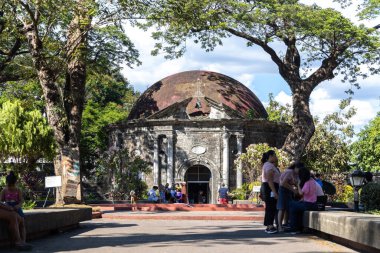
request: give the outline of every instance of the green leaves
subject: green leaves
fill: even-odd
[[[359,138],[352,146],[353,160],[358,163],[358,167],[366,171],[380,171],[380,115],[378,115],[358,134]]]
[[[252,144],[247,147],[246,152],[242,153],[235,161],[235,165],[239,164],[241,161],[244,175],[245,179],[246,178],[250,181],[248,182],[260,181],[259,177],[261,174],[262,165],[261,160],[263,153],[264,153],[271,149],[275,151],[279,160],[278,165],[279,169],[284,169],[288,166],[290,162],[289,158],[284,151],[281,150],[274,147],[270,147],[267,143],[261,143],[259,144]]]
[[[268,114],[268,120],[276,122],[283,122],[287,123],[291,125],[292,123],[292,116],[291,105],[287,104],[284,106],[275,100],[272,93],[270,93],[269,96],[269,104],[266,109],[266,110]]]
[[[123,150],[103,153],[103,155],[96,165],[96,173],[99,184],[105,191],[109,191],[127,194],[132,190],[140,197],[146,193],[147,187],[146,183],[141,180],[141,173],[150,174],[151,170],[149,163],[138,157],[130,157],[128,149]]]
[[[52,159],[54,154],[55,143],[53,139],[52,129],[48,126],[47,121],[38,110],[28,110],[23,107],[20,101],[17,100],[12,102],[10,101],[3,103],[0,113],[0,161],[3,161],[8,158],[11,157],[22,163],[35,163],[39,158]]]
[[[356,114],[356,109],[350,106],[351,99],[341,100],[339,111],[326,115],[322,120],[315,118],[316,129],[314,135],[305,150],[303,158],[308,166],[312,169],[324,174],[328,178],[335,174],[348,170],[348,163],[350,160],[351,152],[350,147],[351,139],[354,134],[353,127],[349,120]]]
[[[96,27],[89,32],[88,42],[89,46],[89,63],[94,67],[98,68],[102,66],[108,65],[108,68],[114,69],[119,67],[123,63],[130,67],[141,64],[142,63],[138,60],[139,54],[131,40],[127,36],[123,30],[120,26],[113,25],[109,25],[104,27]]]
[[[363,19],[372,19],[376,18],[380,16],[380,0],[363,0],[359,1],[355,2],[355,3],[359,2],[359,6],[358,11],[359,11],[358,16]],[[335,2],[339,2],[342,6],[344,8],[349,6],[354,2],[351,0],[334,0]]]

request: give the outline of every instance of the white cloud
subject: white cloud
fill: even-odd
[[[254,80],[254,75],[252,74],[245,73],[241,75],[236,78],[239,81],[248,87],[251,86]]]
[[[376,116],[378,111],[379,111],[379,101],[373,100],[363,101],[365,100],[353,100],[351,105],[357,109],[357,114],[351,119],[351,123],[354,125],[356,130],[360,129]]]
[[[287,94],[283,91],[282,91],[276,95],[274,99],[282,105],[288,105],[286,104],[292,105],[292,96],[291,96]]]

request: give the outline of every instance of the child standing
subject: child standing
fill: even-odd
[[[13,173],[15,172],[10,172],[6,177],[6,182],[7,186],[4,188],[0,194],[0,201],[3,202],[14,210],[21,218],[20,229],[19,227],[20,232],[20,236],[23,243],[24,244],[25,244],[26,238],[26,232],[24,218],[24,214],[22,209],[23,199],[22,193],[20,189],[18,189],[16,185],[17,181],[17,176]]]

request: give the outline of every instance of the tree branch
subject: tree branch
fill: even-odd
[[[288,69],[291,69],[294,75],[296,75],[300,80],[300,74],[299,76],[301,62],[301,58],[298,50],[296,46],[296,40],[295,36],[291,38],[286,38],[283,40],[285,44],[287,47],[287,49],[285,57],[285,65],[287,65]]]
[[[3,71],[8,63],[16,56],[18,52],[21,47],[21,40],[20,38],[16,38],[16,40],[13,45],[9,52],[2,52],[6,55],[7,55],[6,59],[2,62],[0,62],[0,71]]]
[[[226,31],[238,37],[243,38],[259,46],[267,53],[271,56],[272,60],[276,63],[280,70],[284,69],[284,64],[277,54],[270,46],[259,39],[258,39],[247,34],[236,30],[231,28],[225,28]]]
[[[7,73],[8,74],[2,75],[0,73],[0,83],[5,83],[11,81],[18,81],[22,79],[21,76],[17,75],[15,75]]]
[[[37,22],[35,18],[35,15],[30,8],[30,6],[26,3],[25,3],[21,0],[19,0],[19,2],[27,12],[29,15],[30,19],[31,19],[34,26],[37,26]]]
[[[337,48],[332,52],[331,53],[329,57],[323,60],[321,66],[312,74],[304,81],[311,83],[312,85],[312,89],[314,89],[317,85],[326,80],[334,78],[334,74],[333,72],[340,63],[338,60],[338,56],[342,55],[347,48],[351,46],[352,41],[349,41]]]

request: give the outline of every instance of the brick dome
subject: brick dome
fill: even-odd
[[[195,106],[187,106],[186,112],[190,114],[198,111],[205,114],[209,113],[210,106],[201,106],[199,109],[196,105],[197,100],[201,102],[208,100],[213,101],[236,112],[246,118],[249,110],[252,110],[254,118],[267,118],[267,113],[264,107],[258,98],[251,90],[241,83],[234,79],[225,75],[218,73],[206,71],[186,71],[169,76],[157,82],[147,89],[139,98],[132,109],[128,118],[129,120],[146,118],[174,104],[187,100]]]

